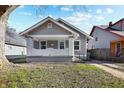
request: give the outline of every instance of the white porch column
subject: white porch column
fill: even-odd
[[[31,38],[27,38],[26,42],[27,40],[27,55],[30,56],[31,56],[33,47],[33,39]]]
[[[74,57],[72,59],[72,61],[75,61],[74,50],[74,38],[69,38],[69,56],[70,56]]]

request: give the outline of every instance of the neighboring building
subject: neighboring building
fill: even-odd
[[[120,39],[111,41],[110,46],[111,51],[110,49],[111,52],[111,57],[119,57],[123,56],[124,58],[124,38]]]
[[[29,62],[34,61],[69,61],[73,60],[74,61],[76,56],[79,56],[83,58],[87,56],[87,49],[86,45],[88,40],[92,38],[87,34],[83,32],[83,31],[79,29],[67,22],[59,18],[58,20],[54,20],[53,18],[49,17],[47,17],[38,23],[29,28],[24,31],[20,33],[21,35],[26,37],[27,43],[27,61]]]
[[[7,28],[7,30],[5,36],[5,54],[9,60],[11,58],[16,58],[24,56],[26,56],[26,40],[24,39],[25,38],[16,33],[14,29],[12,28]]]
[[[111,21],[108,26],[103,26],[105,25],[99,26],[94,26],[90,34],[90,36],[91,36],[95,39],[89,40],[88,44],[88,48],[89,50],[96,49],[102,49],[106,48],[110,49],[110,53],[111,57],[119,56],[120,54],[124,54],[124,18],[122,19],[117,22],[113,24]]]

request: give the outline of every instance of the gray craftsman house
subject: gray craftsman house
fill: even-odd
[[[49,61],[59,62],[60,61],[75,61],[76,57],[86,58],[87,56],[87,40],[91,39],[91,37],[87,34],[81,30],[72,25],[64,20],[59,18],[59,19],[56,20],[50,17],[48,17],[46,18],[34,25],[24,31],[20,33],[21,35],[27,38],[27,58],[27,62],[31,62],[44,61],[44,62]]]

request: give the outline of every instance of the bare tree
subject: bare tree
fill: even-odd
[[[3,6],[0,6],[0,67],[2,67],[10,64],[6,58],[5,55],[5,34],[6,30],[7,22],[9,15],[17,6],[1,5]]]

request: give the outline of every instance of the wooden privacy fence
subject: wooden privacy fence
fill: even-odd
[[[108,48],[102,48],[100,49],[93,49],[88,51],[90,54],[90,58],[102,60],[110,60],[110,49]]]

